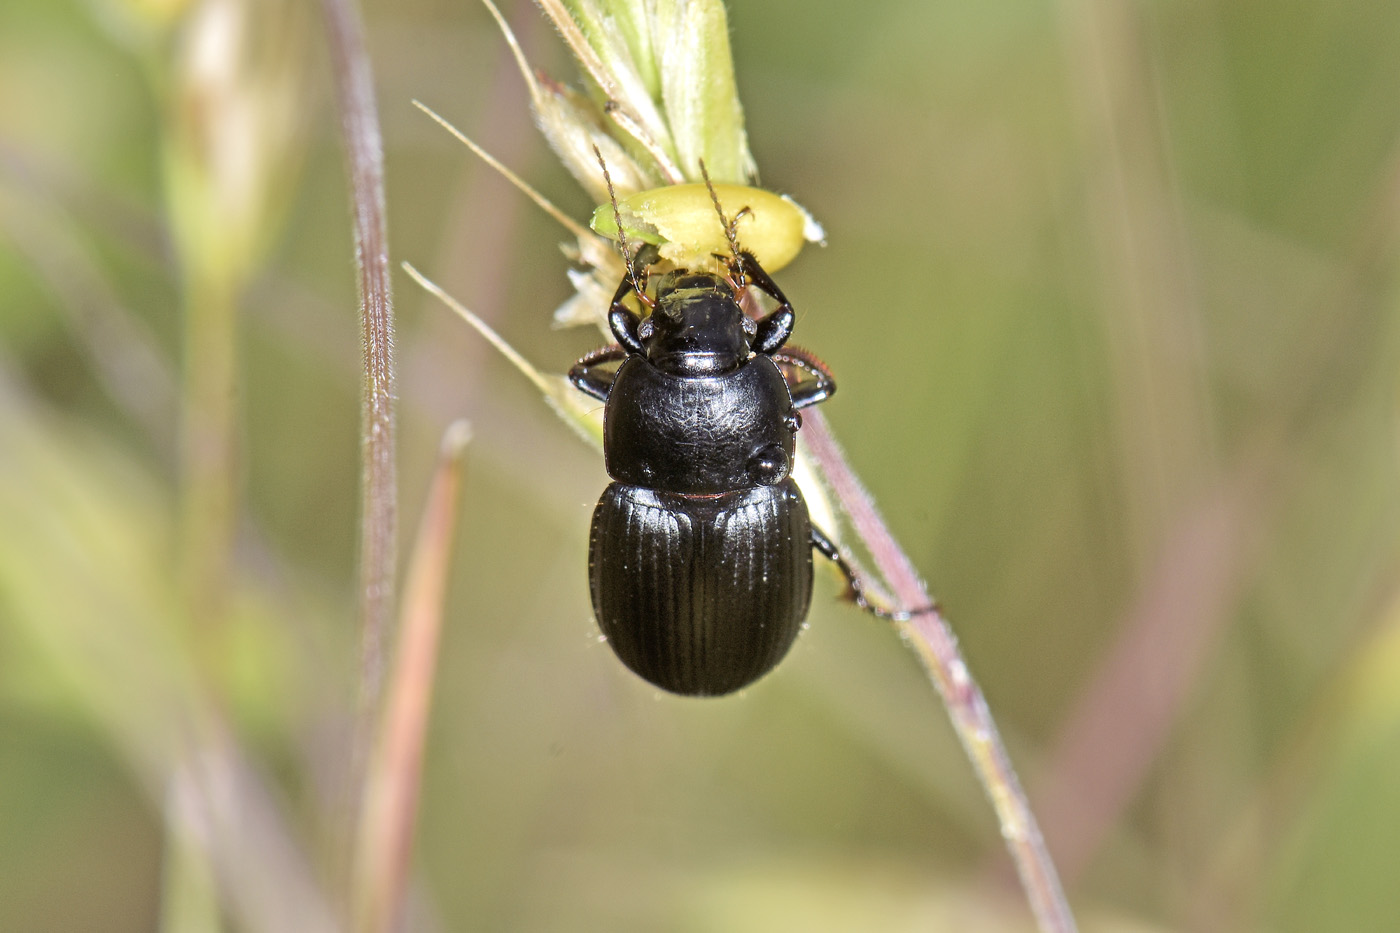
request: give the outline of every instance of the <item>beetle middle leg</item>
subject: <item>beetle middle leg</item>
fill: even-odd
[[[573,385],[584,393],[604,402],[608,399],[615,373],[599,371],[600,366],[624,360],[629,353],[624,347],[617,345],[610,345],[590,352],[580,359],[569,371],[568,378]]]
[[[866,594],[865,585],[841,550],[826,534],[813,524],[811,528],[811,538],[812,546],[835,565],[846,580],[850,598],[861,609],[878,618],[899,622],[906,621],[916,615],[937,611],[936,606],[931,605],[911,610],[891,610],[872,603]]]
[[[775,363],[797,369],[813,377],[790,386],[794,408],[800,409],[820,403],[833,395],[836,390],[836,384],[833,376],[824,363],[809,352],[797,347],[789,347],[770,355]]]

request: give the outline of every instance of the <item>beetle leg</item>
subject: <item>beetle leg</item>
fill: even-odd
[[[575,387],[598,400],[606,402],[616,373],[599,371],[597,367],[625,359],[628,354],[622,346],[611,345],[590,352],[578,361],[569,371],[568,378]]]
[[[864,584],[838,546],[823,532],[815,525],[810,525],[812,546],[828,559],[833,562],[846,579],[849,598],[861,609],[878,618],[899,622],[906,621],[916,615],[937,611],[937,607],[932,605],[913,610],[894,610],[875,605],[866,596]]]
[[[795,315],[790,302],[766,271],[760,266],[753,254],[746,251],[741,254],[743,271],[753,284],[776,300],[780,304],[774,311],[757,321],[756,335],[751,345],[755,352],[771,354],[778,350],[788,339],[795,323]]]
[[[790,386],[794,407],[800,409],[819,403],[832,396],[836,390],[836,383],[830,371],[822,361],[807,351],[796,347],[789,347],[770,355],[776,363],[801,370],[813,378]]]
[[[608,319],[609,326],[619,345],[628,352],[642,354],[644,350],[639,334],[640,318],[623,303],[625,297],[633,288],[631,274],[624,276],[610,304]]]

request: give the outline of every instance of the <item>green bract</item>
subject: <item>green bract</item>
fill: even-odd
[[[574,174],[588,186],[602,180],[590,148],[577,146],[578,139],[596,141],[599,131],[619,141],[635,165],[622,167],[617,175],[649,175],[668,183],[700,180],[702,161],[714,180],[735,183],[753,181],[756,170],[744,130],[742,109],[736,93],[725,9],[720,0],[538,0],[581,64],[590,109],[575,99],[573,113],[556,113],[545,98],[566,96],[557,89],[542,85],[544,93],[533,99],[546,135]]]
[[[576,291],[554,314],[559,325],[593,324],[607,336],[608,303],[624,271],[620,253],[613,245],[619,238],[609,199],[616,194],[628,244],[653,243],[674,266],[711,266],[713,254],[727,255],[731,249],[702,178],[708,173],[730,220],[747,206],[737,228],[740,248],[752,251],[769,271],[790,263],[805,241],[822,242],[825,232],[800,206],[786,197],[756,188],[757,170],[749,150],[734,79],[726,16],[722,0],[536,0],[580,64],[581,86],[575,90],[532,69],[507,22],[491,0],[482,0],[501,28],[528,89],[537,124],[562,163],[596,203],[608,203],[608,208],[594,214],[591,233],[567,218],[520,179],[507,177],[571,230],[577,241],[564,247],[567,256],[583,268],[569,272]],[[480,155],[497,164],[457,132]]]
[[[713,254],[726,255],[731,251],[725,229],[705,184],[681,184],[641,191],[618,200],[616,217],[610,202],[595,209],[590,225],[596,233],[616,240],[618,215],[628,241],[657,244],[662,257],[681,267],[701,267],[710,263]],[[732,222],[737,216],[736,233],[740,248],[753,253],[765,268],[772,272],[788,264],[797,255],[806,239],[810,221],[805,212],[792,201],[766,190],[733,184],[715,184],[714,189],[725,217]]]

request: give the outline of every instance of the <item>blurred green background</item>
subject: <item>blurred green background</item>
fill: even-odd
[[[842,391],[824,410],[950,617],[1010,745],[1086,930],[1393,931],[1400,923],[1400,496],[1396,496],[1397,315],[1400,311],[1400,18],[1390,0],[734,2],[730,11],[738,78],[764,186],[793,194],[825,224],[829,238],[778,277],[799,310],[798,339],[830,362]],[[8,0],[0,6],[0,929],[29,931],[189,929],[179,893],[200,888],[176,818],[191,748],[220,747],[246,771],[245,851],[215,869],[227,891],[262,867],[295,891],[334,878],[358,635],[354,620],[359,397],[356,294],[345,185],[318,9],[286,0]],[[440,434],[457,417],[473,423],[460,545],[428,741],[411,924],[418,930],[1025,930],[1029,922],[988,807],[916,661],[887,630],[836,600],[835,580],[819,579],[810,626],[780,670],[736,698],[705,702],[662,696],[627,673],[595,637],[584,574],[588,516],[606,480],[599,458],[552,416],[527,382],[396,270],[404,540],[415,525]],[[559,373],[600,337],[550,329],[550,313],[569,293],[558,227],[408,103],[416,96],[443,113],[577,218],[591,209],[532,128],[522,82],[485,10],[469,0],[369,0],[363,5],[386,142],[390,246],[495,325],[540,367]],[[232,570],[211,619],[181,611],[176,425],[186,310],[224,306],[237,338]],[[506,8],[533,63],[572,79],[561,45],[533,5]],[[229,929],[258,928],[241,901],[225,907]]]

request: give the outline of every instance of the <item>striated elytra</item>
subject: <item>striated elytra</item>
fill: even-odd
[[[827,536],[811,525],[803,497],[790,476],[801,409],[830,397],[836,386],[825,366],[805,352],[785,346],[795,319],[790,303],[750,253],[730,261],[729,276],[682,270],[661,277],[645,321],[623,303],[637,283],[625,276],[611,303],[609,321],[618,343],[586,355],[569,373],[575,387],[604,402],[605,463],[612,480],[593,514],[589,553],[590,589],[595,616],[611,647],[626,666],[654,685],[682,695],[717,696],[739,690],[772,669],[787,653],[805,620],[811,597],[813,547],[837,562],[856,591],[859,587]],[[749,283],[775,299],[777,308],[757,321],[743,314],[738,300]]]
[[[795,483],[789,478],[779,484],[703,497],[690,497],[614,482],[604,493],[594,513],[590,546],[590,578],[593,604],[600,626],[616,654],[628,667],[657,686],[684,695],[722,695],[744,687],[774,667],[787,654],[807,613],[812,589],[811,543],[807,510]]]

